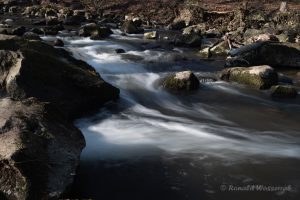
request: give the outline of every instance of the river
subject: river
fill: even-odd
[[[273,100],[267,91],[258,91],[242,85],[211,80],[223,66],[222,60],[202,60],[193,49],[173,48],[166,44],[143,40],[141,35],[122,36],[119,31],[115,31],[110,40],[94,41],[87,38],[78,38],[62,37],[65,43],[65,48],[77,58],[85,61],[94,67],[105,80],[121,90],[120,100],[106,104],[95,116],[78,120],[76,124],[84,134],[87,145],[81,156],[81,162],[70,197],[115,200],[123,199],[134,200],[159,200],[240,199],[299,199],[300,177],[300,98],[292,100]],[[202,81],[199,91],[186,94],[171,94],[163,90],[160,85],[164,77],[171,73],[191,69]],[[120,47],[127,52],[121,55],[114,52]],[[49,40],[54,38],[43,38]]]

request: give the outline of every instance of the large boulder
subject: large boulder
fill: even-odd
[[[144,31],[144,30],[136,25],[132,20],[127,20],[129,21],[125,21],[122,25],[121,27],[121,31],[123,31],[125,33],[132,34],[136,34],[143,33]]]
[[[250,45],[244,46],[234,50],[230,51],[231,56],[227,58],[226,62],[226,66],[230,67],[241,66],[241,64],[244,66],[267,65],[274,67],[287,67],[300,68],[300,48],[293,44],[289,43],[265,42],[258,42]]]
[[[163,87],[171,91],[188,91],[197,90],[199,87],[200,83],[197,77],[190,71],[182,71],[184,72],[179,72],[168,77],[167,77],[163,83]]]
[[[247,68],[243,67],[228,68],[223,70],[219,73],[219,78],[222,80],[235,82],[252,86],[255,88],[260,89],[268,89],[272,86],[278,84],[278,75],[272,67],[268,66],[264,65],[266,66],[256,66]]]
[[[79,130],[72,124],[72,120],[97,109],[106,102],[118,98],[119,90],[104,81],[92,67],[82,61],[74,59],[69,53],[62,49],[57,49],[41,41],[21,39],[15,36],[8,36],[0,35],[0,92],[5,98],[0,98],[0,196],[9,199],[58,199],[72,183],[75,171],[78,164],[81,151],[85,144],[84,138]]]
[[[19,101],[14,101],[9,98],[0,99],[0,110],[1,115],[0,120],[0,193],[8,199],[16,199],[20,200],[33,199],[57,199],[64,193],[65,189],[71,185],[73,180],[73,175],[79,162],[79,158],[81,151],[85,145],[84,139],[80,131],[73,125],[60,116],[57,112],[47,108],[49,106],[45,103],[41,103],[32,98]]]
[[[19,100],[31,97],[35,97],[39,100],[45,102],[50,102],[61,109],[69,118],[73,118],[79,116],[87,110],[92,110],[111,99],[117,98],[120,91],[102,80],[100,76],[93,68],[82,61],[74,59],[69,53],[62,49],[57,49],[52,46],[40,41],[11,39],[0,40],[0,56],[2,61],[0,71],[0,84],[3,88],[4,92],[8,94],[12,99]]]

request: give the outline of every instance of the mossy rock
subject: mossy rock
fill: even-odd
[[[255,67],[244,68],[246,67],[241,67],[229,68],[224,70],[220,72],[219,77],[222,80],[236,82],[242,84],[249,85],[255,88],[260,89],[268,89],[272,86],[278,84],[278,74],[271,67],[267,66],[253,66]]]
[[[174,91],[188,91],[197,90],[199,87],[200,83],[198,79],[193,73],[189,71],[184,71],[186,72],[180,72],[167,77],[163,83],[163,87],[169,90]]]
[[[285,98],[296,98],[298,96],[298,92],[296,88],[294,86],[288,85],[277,85],[272,87],[271,88],[271,95],[272,97]]]

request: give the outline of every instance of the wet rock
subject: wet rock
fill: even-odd
[[[23,26],[18,27],[13,29],[12,30],[11,34],[19,36],[21,36],[26,32],[26,28]]]
[[[26,32],[23,36],[24,39],[31,40],[41,40],[40,36],[37,34],[33,32]]]
[[[294,86],[288,85],[275,85],[277,86],[272,86],[271,89],[271,95],[272,97],[281,98],[296,98],[298,95],[298,91]]]
[[[6,64],[0,70],[0,84],[4,86],[4,90],[12,99],[19,100],[29,97],[35,97],[39,100],[45,102],[50,102],[71,118],[79,115],[87,110],[90,110],[97,107],[108,100],[118,96],[118,90],[102,80],[98,73],[90,66],[83,62],[75,59],[68,54],[64,49],[57,49],[50,45],[46,44],[41,41],[30,41],[11,39],[0,40],[0,45],[2,48],[0,56],[3,60],[2,64]],[[12,52],[18,50],[17,52]]]
[[[278,84],[278,76],[274,69],[272,67],[268,66],[264,65],[266,66],[257,66],[245,68],[246,67],[240,67],[230,68],[222,70],[219,74],[219,78],[222,80],[235,82],[252,86],[255,88],[260,89],[268,89],[272,86]]]
[[[62,47],[64,46],[64,42],[60,39],[56,39],[53,44],[55,45],[53,46]]]
[[[98,40],[99,40],[103,39],[107,37],[113,33],[109,28],[105,27],[100,27],[96,24],[95,23],[91,23],[83,26],[79,29],[79,36],[87,37],[91,37],[91,39]]]
[[[130,21],[126,21],[122,24],[121,28],[121,32],[122,31],[125,33],[132,34],[136,34],[143,33],[144,31],[143,29],[137,26],[136,25],[131,19]]]
[[[118,54],[122,54],[127,52],[123,49],[117,49],[114,51]]]
[[[196,76],[190,71],[182,71],[184,72],[179,72],[168,77],[166,79],[163,83],[163,87],[169,90],[174,91],[188,91],[197,90],[199,87],[200,83]]]
[[[226,62],[226,66],[232,67],[237,66],[242,63],[246,63],[247,64],[242,66],[269,65],[275,67],[289,67],[300,68],[300,51],[297,46],[290,43],[258,42],[250,45],[244,46],[234,50],[230,51],[231,56],[227,58]]]
[[[157,31],[154,31],[150,32],[144,33],[144,38],[147,39],[157,39],[158,38],[158,34]]]

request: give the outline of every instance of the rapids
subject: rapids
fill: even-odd
[[[200,78],[213,79],[223,66],[223,61],[202,60],[196,53],[196,49],[170,48],[169,45],[143,40],[141,35],[121,36],[118,30],[114,35],[108,40],[94,41],[87,38],[61,37],[65,43],[65,48],[77,58],[85,61],[95,68],[105,80],[121,90],[120,99],[106,105],[94,116],[78,120],[77,125],[84,134],[87,145],[81,156],[81,164],[77,174],[71,197],[76,198],[109,199],[249,199],[271,199],[294,198],[299,197],[300,177],[299,163],[300,155],[300,98],[293,100],[275,100],[269,97],[268,91],[258,91],[241,85],[219,81],[203,81],[199,90],[190,94],[174,95],[163,90],[160,85],[164,77],[171,73],[184,70],[192,70]],[[232,186],[254,185],[275,186],[291,186],[289,191],[260,192],[262,191],[246,192],[227,191]],[[125,49],[126,54],[116,54],[115,49]],[[50,36],[44,40],[53,40]]]

